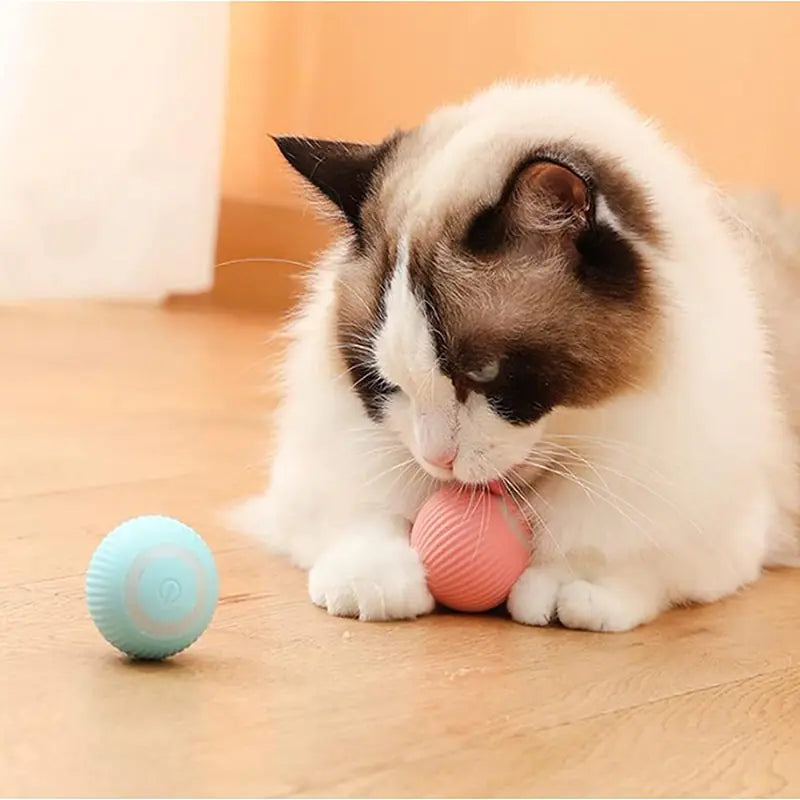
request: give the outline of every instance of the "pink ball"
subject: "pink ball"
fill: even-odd
[[[418,553],[426,571],[429,589],[437,601],[455,610],[470,612],[482,612],[495,607],[506,599],[513,585],[531,560],[531,530],[513,501],[505,493],[486,490],[472,490],[452,484],[439,489],[422,507],[411,530],[411,544]]]

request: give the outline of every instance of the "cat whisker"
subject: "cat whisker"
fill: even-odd
[[[394,465],[378,473],[365,483],[362,488],[367,488],[395,472],[402,469],[404,471],[411,465],[416,463],[414,458],[409,458],[409,459]]]
[[[525,506],[535,517],[537,527],[545,533],[557,552],[562,561],[574,578],[575,575],[566,553],[544,518],[525,495],[523,491],[502,475],[498,473],[500,480],[504,486],[523,517],[528,518],[524,510],[520,505],[520,500]],[[533,487],[529,487],[535,491]]]
[[[627,507],[644,518],[654,529],[658,529],[651,518],[627,500],[610,491],[605,495],[589,482],[580,478],[565,465],[559,462],[551,462],[547,465],[536,464],[546,471],[557,475],[576,484],[592,499],[602,500],[625,519],[660,551],[664,551],[663,546],[658,543],[644,526],[630,515],[620,504]]]
[[[574,457],[589,468],[600,478],[601,471],[619,478],[641,489],[662,502],[667,506],[678,513],[679,517],[693,527],[699,535],[703,536],[703,531],[694,519],[690,516],[673,500],[659,492],[647,482],[640,480],[597,459],[588,459],[571,448],[567,448],[562,445],[555,445]],[[611,491],[606,480],[601,478],[604,487],[607,491]],[[546,446],[550,446],[553,444],[548,442]]]
[[[215,268],[218,268],[241,263],[260,262],[281,264],[300,267],[309,270],[313,269],[312,263],[282,258],[262,257],[244,257],[224,261],[215,264]]]

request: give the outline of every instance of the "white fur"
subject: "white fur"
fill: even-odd
[[[558,409],[534,427],[518,428],[501,421],[479,395],[458,406],[450,382],[437,371],[430,331],[408,287],[403,247],[387,298],[386,323],[376,339],[376,363],[384,376],[405,390],[391,400],[382,426],[369,422],[335,354],[333,307],[334,285],[345,251],[335,247],[321,263],[306,302],[291,326],[292,343],[286,366],[286,399],[278,420],[278,439],[270,488],[238,512],[236,523],[310,571],[311,599],[334,614],[380,619],[419,616],[433,608],[419,561],[407,543],[408,528],[423,500],[450,474],[425,462],[447,447],[457,447],[454,476],[468,482],[492,479],[521,461],[538,445],[559,456],[561,474],[537,481],[526,500],[530,517],[540,523],[535,562],[514,587],[507,606],[517,621],[540,626],[557,616],[566,627],[626,631],[676,604],[713,601],[756,579],[766,562],[789,562],[795,555],[799,490],[794,436],[773,374],[785,365],[771,363],[764,320],[770,317],[755,291],[765,255],[722,212],[717,194],[682,157],[607,88],[578,81],[561,81],[538,85],[494,87],[463,106],[441,110],[422,127],[426,158],[387,214],[387,223],[405,238],[442,213],[453,196],[491,196],[521,151],[538,142],[569,139],[619,159],[653,199],[653,213],[669,239],[669,258],[650,252],[659,285],[667,298],[663,366],[655,383],[589,410]],[[608,220],[612,214],[603,202],[599,211]]]

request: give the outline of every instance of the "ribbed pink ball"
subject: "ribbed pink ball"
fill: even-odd
[[[506,599],[513,585],[529,563],[531,556],[530,528],[513,501],[503,493],[486,490],[473,491],[454,485],[447,485],[438,491],[423,505],[412,527],[411,543],[419,555],[426,570],[429,589],[438,602],[455,610],[469,612],[483,612],[495,607]]]

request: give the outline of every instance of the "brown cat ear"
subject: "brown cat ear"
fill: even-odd
[[[373,145],[287,136],[273,138],[280,151],[290,165],[313,186],[338,207],[359,238],[362,234],[361,209],[370,192],[375,174],[388,152],[387,144]]]

